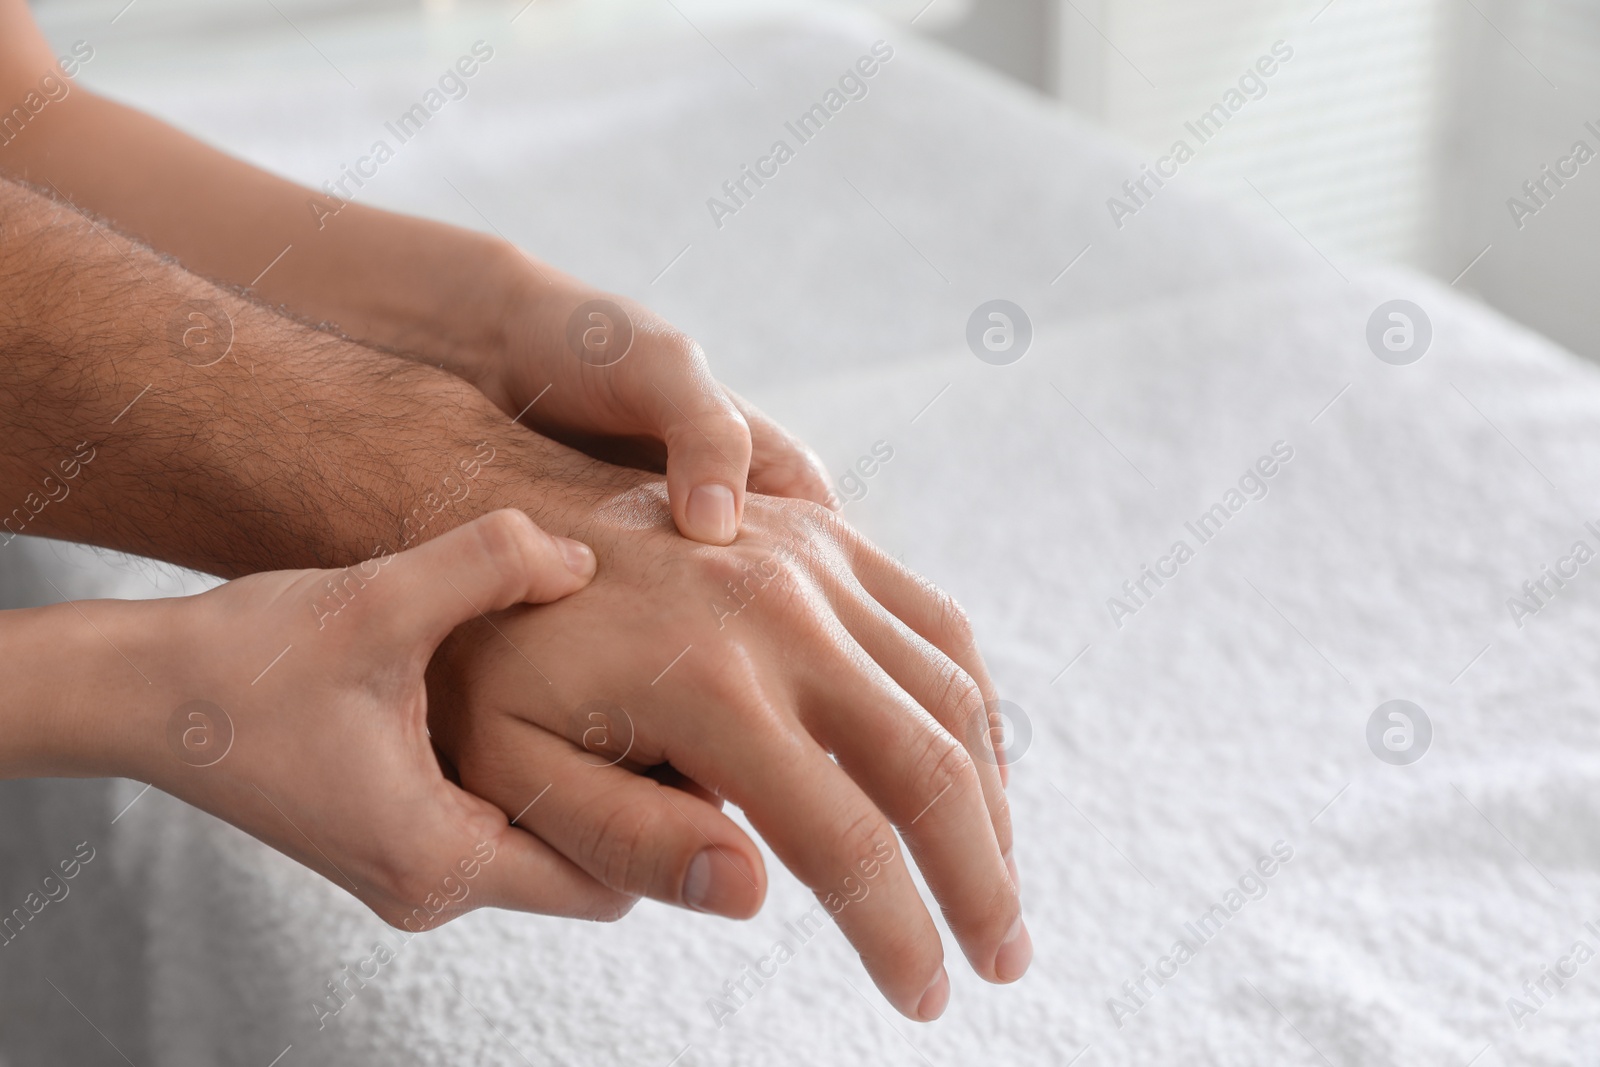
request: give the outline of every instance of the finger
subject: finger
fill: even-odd
[[[688,793],[721,811],[725,808],[723,799],[669,764],[664,763],[644,769],[641,773],[665,787]]]
[[[991,744],[998,725],[998,694],[986,664],[977,647],[970,622],[954,598],[862,538],[852,563],[857,579],[871,597],[921,637],[949,657],[977,684],[989,721],[990,747],[999,770],[1002,787],[1009,782],[1009,769],[1004,749]]]
[[[934,716],[942,728],[966,749],[972,758],[992,826],[992,831],[1014,884],[1016,880],[1011,820],[988,708],[978,684],[958,664],[861,591],[862,595],[837,597],[839,619],[875,665],[883,671],[901,691]]]
[[[743,415],[749,427],[752,445],[748,484],[749,490],[762,494],[809,500],[838,510],[840,503],[834,484],[817,454],[803,442],[743,397],[724,386],[724,391]]]
[[[711,376],[696,345],[690,367],[650,383],[643,403],[667,449],[667,480],[669,500],[676,525],[684,537],[710,544],[729,544],[737,534],[749,475],[752,450],[751,431],[740,411]]]
[[[755,915],[765,897],[766,877],[759,850],[742,830],[711,803],[615,765],[611,758],[527,723],[510,723],[488,759],[475,762],[463,784],[513,816],[517,824],[553,847],[600,883],[628,896],[644,896],[696,910],[742,919]]]
[[[357,567],[348,572],[378,583],[385,599],[379,613],[402,641],[418,641],[431,650],[458,624],[521,603],[545,603],[569,595],[587,584],[596,569],[593,552],[583,543],[547,534],[520,510],[504,509],[481,517],[409,551],[363,565],[374,572],[370,577]]]
[[[506,815],[486,801],[469,795],[471,801],[482,808],[479,818],[472,821],[480,828],[462,838],[472,851],[456,862],[462,876],[475,864],[477,871],[474,907],[492,907],[556,916],[604,921],[620,919],[632,906],[636,897],[601,884],[537,836],[508,823]]]
[[[488,802],[438,778],[431,789],[412,803],[387,806],[373,823],[383,830],[361,843],[376,859],[370,870],[335,868],[325,876],[342,884],[370,886],[361,896],[390,924],[415,933],[436,927],[479,907],[492,906],[563,917],[602,920],[618,918],[631,907],[632,898],[601,885],[546,844],[508,824],[507,817]],[[307,863],[317,869],[332,862],[318,845]],[[373,851],[374,842],[386,842],[389,846]]]
[[[673,754],[673,762],[698,780],[716,782],[718,792],[740,806],[783,863],[817,895],[818,907],[796,925],[802,936],[811,936],[829,914],[857,950],[870,976],[894,1006],[909,1018],[927,1021],[942,1013],[950,993],[941,940],[899,850],[893,826],[842,769],[798,726],[760,696],[760,679],[749,678],[746,692],[767,710],[757,715],[740,714],[740,730],[705,729],[685,752]]]
[[[859,647],[838,672],[819,672],[819,676],[851,676],[852,696],[842,704],[839,692],[823,686],[805,706],[828,709],[826,714],[803,716],[814,736],[832,751],[842,766],[898,828],[974,970],[990,982],[1012,982],[1022,976],[1033,956],[1017,890],[1003,859],[1009,842],[1009,816],[1001,812],[1007,840],[1000,840],[978,770],[980,762]]]

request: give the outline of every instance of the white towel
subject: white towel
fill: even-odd
[[[175,1065],[549,1063],[1230,1063],[1594,1063],[1596,962],[1541,997],[1523,990],[1585,943],[1598,950],[1595,726],[1595,565],[1516,621],[1506,603],[1590,533],[1600,454],[1600,383],[1592,368],[1447,289],[1410,274],[1331,266],[1273,217],[1245,220],[1178,183],[1117,231],[1103,204],[1138,163],[1044,105],[878,24],[825,19],[672,34],[610,51],[520,38],[373,198],[504,231],[576,272],[650,302],[702,338],[721,373],[810,439],[841,475],[882,441],[890,451],[845,514],[968,606],[1000,685],[1032,731],[1011,786],[1036,964],[1021,984],[993,989],[967,975],[949,942],[954,994],[946,1019],[922,1028],[893,1015],[834,930],[815,937],[721,1029],[707,1004],[811,902],[780,873],[761,917],[739,925],[646,903],[615,927],[486,912],[418,939],[319,1031],[313,1001],[389,933],[339,889],[154,790],[110,827],[138,787],[122,786],[44,840],[104,839],[106,897],[73,897],[0,955],[6,990],[42,989],[28,1018],[6,1009],[5,1041],[31,1029],[93,1061],[121,1062],[35,975],[49,974],[137,1062]],[[234,82],[205,95],[127,76],[124,93],[307,180],[415,90],[407,66],[351,65],[365,101],[330,118],[301,110],[312,90]],[[719,231],[703,203],[879,37],[897,49],[874,83]],[[966,347],[967,316],[993,297],[1016,301],[1032,317],[1032,348],[1011,366],[983,364]],[[1416,302],[1433,326],[1428,353],[1410,366],[1380,362],[1366,340],[1369,316],[1395,298]],[[1393,766],[1368,747],[1368,719],[1393,698],[1424,708],[1434,735],[1420,762]],[[145,962],[103,948],[129,909],[143,920]],[[1240,482],[1277,445],[1280,454],[1261,500]],[[1142,572],[1171,560],[1181,539],[1193,552],[1159,587]],[[1187,526],[1219,503],[1228,515],[1204,541]],[[44,810],[76,790],[53,785],[27,793]]]

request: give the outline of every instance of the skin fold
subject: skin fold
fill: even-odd
[[[767,888],[760,851],[720,807],[735,802],[781,860],[824,901],[847,894],[870,862],[872,891],[834,913],[886,997],[910,1018],[936,1018],[949,996],[939,936],[910,876],[915,861],[975,971],[990,981],[1015,981],[1032,956],[1017,889],[1010,820],[987,712],[997,694],[959,607],[863,539],[825,505],[831,490],[811,451],[715,381],[698,346],[644,309],[616,297],[637,332],[626,360],[604,367],[576,359],[564,343],[571,311],[596,293],[497,240],[352,205],[314,232],[301,190],[75,86],[0,151],[0,194],[0,541],[27,532],[144,554],[239,580],[201,597],[139,605],[103,602],[0,615],[0,642],[33,651],[26,694],[5,704],[0,759],[8,774],[115,774],[144,779],[217,814],[343,885],[392,923],[413,915],[483,842],[495,852],[467,903],[591,918],[617,917],[640,895],[737,918],[755,913]],[[197,776],[165,736],[175,709],[205,699],[235,716],[237,751]],[[22,97],[54,63],[18,0],[0,0],[0,100]],[[347,760],[367,731],[386,739],[350,773],[395,795],[426,830],[342,792],[317,731],[334,730]],[[594,562],[582,576],[554,567],[550,535],[582,541]],[[43,654],[56,646],[96,659],[80,685],[51,684],[73,661]],[[245,294],[214,282],[247,285],[285,244],[295,246]],[[732,512],[705,505],[704,486],[726,488]],[[134,709],[108,721],[106,707],[132,698]],[[257,684],[240,687],[290,646]]]

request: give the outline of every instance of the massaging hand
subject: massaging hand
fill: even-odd
[[[474,269],[500,274],[484,286],[513,293],[499,315],[498,343],[457,356],[446,367],[475,384],[499,408],[539,432],[609,461],[665,473],[673,518],[684,536],[715,545],[733,540],[743,511],[746,490],[825,503],[836,502],[828,475],[813,451],[750,403],[716,381],[699,345],[643,306],[606,294],[519,255],[511,268],[482,259]]]
[[[835,916],[887,998],[912,1018],[936,1018],[949,998],[941,942],[895,839],[899,828],[975,971],[992,982],[1016,980],[1032,957],[1010,856],[1011,826],[984,705],[995,693],[963,617],[952,603],[815,504],[751,494],[738,540],[730,547],[705,546],[678,537],[659,482],[620,493],[578,533],[598,554],[599,572],[589,588],[558,603],[467,623],[444,644],[430,669],[430,729],[467,790],[492,801],[611,889],[737,917],[757,910],[767,884],[759,851],[720,809],[720,797],[737,803],[773,849]]]
[[[616,918],[633,900],[601,886],[534,836],[508,824],[507,814],[447,781],[428,742],[424,670],[435,648],[456,624],[514,604],[551,602],[585,586],[594,570],[593,554],[579,544],[546,535],[520,512],[500,510],[408,552],[345,571],[280,571],[247,576],[195,597],[127,605],[125,610],[155,613],[140,629],[167,635],[162,663],[132,653],[163,699],[151,701],[136,683],[128,692],[150,710],[128,733],[135,756],[112,772],[139,777],[234,824],[353,893],[387,921],[415,932],[477,907],[490,906],[585,918]]]
[[[807,448],[712,377],[698,345],[645,309],[619,300],[626,314],[595,319],[579,307],[605,295],[485,234],[341,200],[335,214],[326,192],[306,189],[235,160],[154,119],[55,77],[55,53],[36,28],[25,0],[0,0],[0,96],[11,105],[38,98],[42,78],[62,91],[28,126],[28,137],[5,134],[0,172],[48,187],[208,277],[248,289],[269,305],[286,307],[307,321],[331,323],[356,340],[443,367],[474,383],[509,415],[521,415],[527,426],[607,458],[666,470],[676,523],[686,537],[724,544],[734,535],[747,485],[759,492],[828,501],[828,476]]]

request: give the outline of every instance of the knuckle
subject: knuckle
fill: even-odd
[[[946,794],[976,779],[976,767],[968,750],[944,732],[930,730],[919,762],[925,793],[921,803],[931,806]]]
[[[952,596],[936,587],[929,586],[930,592],[935,599],[935,629],[943,646],[964,650],[974,645],[974,631],[968,614]]]
[[[705,357],[703,348],[695,339],[678,328],[665,323],[640,324],[647,332],[649,349],[654,359],[673,362],[680,365],[702,363]]]
[[[841,866],[850,872],[855,872],[857,864],[861,859],[872,854],[881,842],[891,839],[893,833],[880,813],[875,810],[864,810],[851,817],[833,838],[842,854],[838,857]]]
[[[519,568],[531,558],[537,531],[532,519],[519,510],[507,508],[492,512],[478,522],[477,531],[485,553],[495,563]]]
[[[371,892],[362,894],[363,902],[386,924],[393,928],[414,932],[437,927],[449,921],[459,913],[458,909],[447,906],[447,902],[433,894],[433,888],[422,884],[420,879],[387,871],[376,879],[377,887]]]
[[[314,619],[319,630],[326,628],[335,617],[357,619],[346,633],[358,633],[364,628],[361,621],[369,619],[381,609],[379,603],[383,598],[382,591],[367,592],[367,587],[377,576],[375,564],[363,563],[340,569],[312,572],[310,599]]]
[[[852,544],[856,535],[839,514],[823,504],[807,499],[793,498],[785,501],[785,506],[813,535],[838,544]]]
[[[718,466],[724,467],[730,478],[747,481],[749,464],[754,451],[753,440],[749,426],[744,417],[713,384],[708,392],[701,397],[702,411],[697,415],[691,428],[696,436],[713,444]],[[701,432],[699,426],[704,426],[704,438]]]
[[[719,731],[734,731],[758,748],[769,749],[791,747],[796,741],[795,726],[767,694],[765,682],[750,653],[741,650],[706,675],[705,693],[707,697],[702,706],[702,719],[707,736]]]
[[[760,599],[754,602],[764,614],[779,621],[784,628],[801,642],[814,645],[819,639],[830,635],[828,615],[821,611],[814,597],[810,595],[809,579],[796,566],[779,562],[773,569],[773,577],[762,585]]]
[[[838,540],[848,536],[849,529],[834,511],[808,498],[789,496],[762,497],[757,506],[770,525],[798,549],[812,539],[829,537]]]
[[[804,626],[808,619],[815,621],[817,613],[807,592],[810,582],[806,569],[785,552],[764,546],[736,544],[708,555],[703,577],[717,593],[718,619],[740,614],[748,608],[796,627]]]
[[[435,911],[421,904],[409,903],[402,899],[388,901],[375,905],[369,905],[378,917],[387,925],[397,930],[413,933],[436,929],[452,921],[466,912],[461,909],[445,909]]]
[[[385,901],[375,903],[368,901],[368,906],[376,914],[378,918],[391,928],[398,930],[406,930],[405,921],[412,916],[412,911],[395,902]]]
[[[823,504],[805,497],[782,495],[754,495],[746,500],[745,522],[748,529],[759,531],[769,550],[800,561],[820,560],[837,552],[841,547],[853,552],[865,542],[838,514]]]
[[[863,961],[871,959],[929,975],[936,973],[938,967],[943,961],[943,950],[938,934],[924,933],[917,922],[906,916],[895,922],[882,924],[874,930],[874,943],[870,949],[862,952]]]
[[[710,549],[703,554],[703,577],[714,585],[736,585],[742,581],[748,581],[754,574],[763,573],[762,563],[768,558],[768,554],[751,545],[736,543],[729,546]],[[769,565],[765,570],[772,570]]]
[[[713,710],[728,707],[739,709],[761,706],[765,703],[760,676],[754,665],[753,654],[741,644],[732,649],[731,653],[705,668],[704,680]]]
[[[940,669],[939,693],[935,710],[940,720],[949,724],[960,740],[967,743],[980,743],[982,738],[989,730],[991,726],[980,687],[966,671],[952,661],[947,661]]]
[[[378,879],[381,891],[394,905],[402,917],[411,916],[416,909],[429,910],[430,897],[437,897],[437,882],[421,875],[417,869],[417,865],[403,860],[386,862]]]
[[[1014,845],[1014,840],[1009,799],[1004,790],[996,790],[993,796],[989,798],[990,804],[991,820],[994,827],[997,844],[1002,856],[1011,851]]]
[[[591,872],[607,887],[629,895],[654,889],[661,865],[652,845],[659,837],[654,812],[637,800],[620,803],[606,813],[588,833],[583,844],[583,854],[588,857]]]

